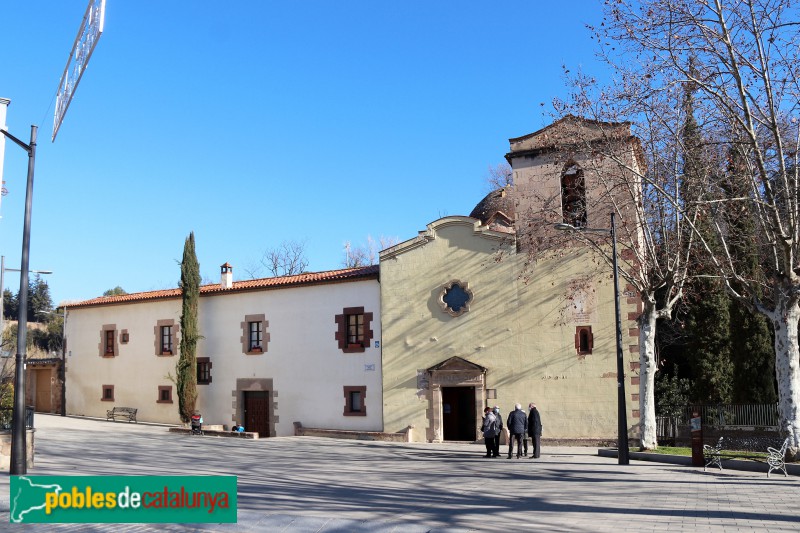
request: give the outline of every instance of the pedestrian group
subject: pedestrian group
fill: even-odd
[[[509,415],[506,421],[506,426],[508,433],[508,459],[512,458],[515,440],[517,449],[516,457],[528,456],[528,436],[532,442],[532,450],[531,459],[538,459],[540,455],[540,441],[542,430],[541,417],[535,405],[532,401],[529,405],[529,413],[526,415],[522,408],[521,404],[516,404],[514,410]],[[500,436],[504,429],[502,417],[499,409],[496,405],[494,408],[485,407],[481,430],[484,437],[486,449],[486,458],[494,458],[499,457]]]

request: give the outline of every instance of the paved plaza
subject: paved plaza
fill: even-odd
[[[524,531],[529,530],[586,532],[611,531],[800,531],[800,477],[727,470],[705,472],[700,468],[633,460],[629,466],[619,466],[613,458],[598,457],[596,448],[544,448],[542,459],[484,459],[482,444],[405,444],[303,437],[286,437],[256,440],[215,437],[196,437],[168,432],[164,426],[108,422],[37,414],[36,459],[30,475],[238,475],[238,524],[126,524],[111,526],[104,524],[23,525],[9,524],[9,475],[0,475],[0,530],[153,532],[157,531],[402,532],[449,531]]]

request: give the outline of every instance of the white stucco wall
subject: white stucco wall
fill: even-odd
[[[372,431],[382,431],[381,350],[375,343],[381,340],[379,281],[371,279],[246,292],[226,292],[201,297],[199,308],[200,339],[197,357],[210,357],[212,384],[198,386],[198,407],[206,424],[244,423],[237,415],[237,378],[272,380],[273,419],[275,435],[294,434],[293,422],[298,421],[307,427]],[[67,414],[101,417],[114,405],[139,408],[138,420],[179,424],[177,398],[168,376],[175,375],[179,338],[175,339],[176,355],[164,357],[155,355],[155,328],[157,320],[172,319],[180,323],[181,299],[98,306],[70,309],[66,332],[68,345],[67,370]],[[334,337],[337,330],[335,318],[346,307],[362,307],[373,314],[371,345],[362,353],[343,353]],[[263,354],[247,355],[242,350],[242,324],[246,315],[264,314],[268,324],[265,333],[270,337]],[[125,328],[131,338],[127,344],[119,343],[116,357],[100,357],[101,332],[103,324],[115,324],[118,335]],[[344,416],[344,386],[366,386],[366,416]],[[174,404],[157,404],[158,385],[172,386]],[[103,384],[114,384],[114,402],[100,401]]]

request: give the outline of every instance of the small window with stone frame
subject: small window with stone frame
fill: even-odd
[[[366,386],[345,386],[343,389],[345,402],[345,406],[343,414],[345,416],[367,416],[365,400],[366,398]]]
[[[158,386],[158,398],[157,403],[173,403],[172,394],[172,386]]]
[[[211,371],[212,365],[210,358],[206,357],[197,357],[197,383],[205,385],[210,384],[212,381]]]
[[[593,338],[592,329],[590,325],[584,326],[577,326],[575,334],[575,346],[577,354],[582,356],[592,354],[593,346]]]
[[[161,327],[161,350],[162,354],[173,355],[173,342],[172,325],[165,325]]]
[[[115,330],[105,330],[105,355],[109,356],[113,356],[115,352],[114,348]]]
[[[114,385],[102,385],[102,392],[101,401],[114,401]]]
[[[346,315],[347,331],[347,345],[351,347],[355,346],[364,347],[364,313],[355,313]]]
[[[578,228],[584,228],[587,224],[587,203],[585,182],[583,169],[575,163],[568,163],[561,177],[561,184],[562,206],[563,222]]]
[[[263,351],[263,336],[262,321],[252,321],[248,323],[249,337],[249,351],[254,352],[259,352]]]

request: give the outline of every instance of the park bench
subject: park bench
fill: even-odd
[[[703,445],[703,455],[705,464],[704,471],[710,466],[718,466],[722,471],[722,459],[748,459],[757,461],[766,462],[769,467],[768,472],[768,478],[773,470],[783,471],[785,476],[788,476],[785,464],[785,456],[789,441],[788,436],[784,441],[780,449],[768,447],[766,456],[763,454],[758,455],[726,450],[723,447],[723,437],[720,437],[715,446]]]
[[[703,445],[703,455],[705,464],[704,467],[704,471],[706,471],[707,467],[717,465],[722,471],[721,458],[722,460],[723,442],[723,437],[720,437],[716,445],[717,446]]]
[[[107,420],[111,420],[116,421],[117,418],[126,419],[130,422],[137,422],[136,418],[137,410],[139,409],[127,407],[115,407],[110,410],[107,410]]]
[[[789,442],[789,437],[787,437],[779,450],[768,446],[768,452],[767,463],[769,466],[768,477],[773,470],[780,470],[784,472],[785,477],[789,477],[786,471],[785,456]]]

